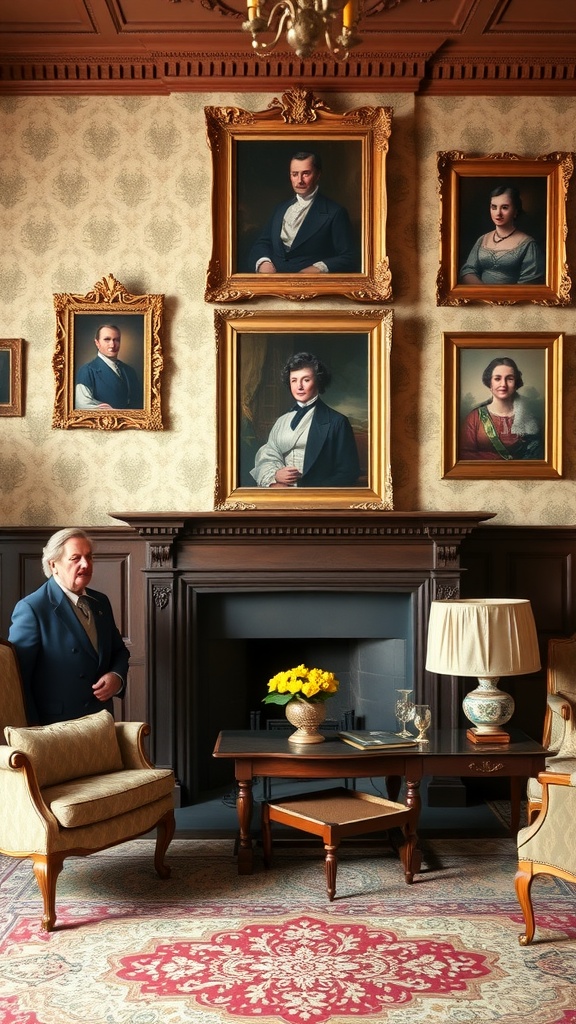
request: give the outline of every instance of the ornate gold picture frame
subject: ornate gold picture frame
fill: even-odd
[[[56,316],[56,345],[53,362],[56,389],[52,426],[64,429],[82,428],[106,430],[131,429],[162,430],[161,397],[161,373],[163,366],[161,332],[164,295],[132,295],[109,273],[86,294],[54,294]]]
[[[392,311],[383,309],[364,309],[349,312],[320,310],[261,313],[228,309],[215,311],[217,354],[217,469],[214,506],[220,510],[331,509],[389,510],[393,508],[390,456],[390,353],[392,337]],[[277,429],[297,430],[289,414],[295,402],[285,367],[296,353],[307,353],[319,360],[323,374],[318,403],[299,441],[303,458],[302,484],[278,486],[276,476],[268,478],[269,446],[274,446],[273,458],[277,458]],[[282,466],[292,465],[293,452],[286,451],[281,458]]]
[[[553,479],[562,477],[562,356],[564,335],[552,332],[471,334],[463,332],[443,333],[443,477],[462,479]]]
[[[562,151],[528,160],[508,153],[475,158],[458,152],[440,152],[437,159],[440,206],[440,266],[437,278],[437,305],[454,306],[477,302],[497,304],[529,303],[547,305],[567,305],[570,301],[571,280],[566,260],[566,205],[568,188],[573,169],[573,154]]]
[[[273,295],[291,299],[304,299],[328,295],[346,296],[360,302],[376,303],[392,299],[391,277],[386,249],[386,158],[391,127],[392,108],[365,106],[339,115],[305,89],[293,89],[273,100],[266,110],[255,112],[235,107],[204,107],[213,168],[212,203],[213,248],[207,275],[205,297],[208,302],[224,303]],[[290,255],[279,266],[294,266],[296,271],[261,272],[259,259],[272,238],[276,253],[287,251],[280,235],[286,206],[298,202],[290,172],[295,154],[314,154],[314,167],[319,160],[317,196],[288,249]],[[320,260],[327,272],[306,272]]]
[[[11,417],[20,417],[23,413],[23,339],[0,339],[0,416]]]

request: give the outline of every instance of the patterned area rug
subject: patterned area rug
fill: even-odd
[[[379,856],[373,847],[344,848],[339,859],[336,900],[331,904],[326,899],[321,849],[278,847],[272,871],[264,872],[257,854],[255,874],[238,878],[229,840],[175,840],[168,855],[174,873],[169,881],[158,880],[152,866],[152,842],[144,839],[90,858],[67,861],[58,883],[57,930],[48,936],[39,930],[41,907],[30,863],[0,858],[0,1021],[5,1024],[242,1024],[272,1020],[288,1024],[451,1024],[576,1024],[576,908],[574,887],[551,879],[538,879],[533,886],[538,928],[535,944],[524,949],[517,943],[523,921],[514,895],[515,845],[510,839],[464,840],[451,839],[424,843],[423,871],[412,886],[405,885],[395,854],[386,848]]]

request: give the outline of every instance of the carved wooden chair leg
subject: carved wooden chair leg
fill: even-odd
[[[515,876],[515,885],[516,895],[524,916],[525,924],[525,933],[519,936],[519,943],[522,945],[527,945],[533,940],[535,929],[535,924],[533,908],[531,898],[531,888],[534,877],[531,862],[525,862],[519,861],[518,870]]]
[[[53,930],[56,920],[56,913],[55,909],[57,880],[63,866],[65,854],[51,854],[45,855],[35,854],[33,858],[33,870],[42,896],[44,912],[41,925],[43,931],[49,932]]]
[[[157,834],[154,858],[154,866],[156,871],[160,878],[165,879],[171,877],[171,868],[164,863],[164,859],[175,832],[175,818],[173,810],[167,812],[158,823],[157,828]]]
[[[328,843],[324,844],[324,848],[326,852],[325,861],[326,884],[328,896],[330,901],[334,900],[336,889],[337,859],[336,852],[340,843],[338,842],[332,844]]]

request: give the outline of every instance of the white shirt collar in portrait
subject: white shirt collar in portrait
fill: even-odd
[[[287,248],[290,248],[305,218],[309,211],[318,191],[318,186],[311,195],[306,197],[296,196],[296,201],[291,204],[287,209],[284,215],[281,233],[281,240]]]

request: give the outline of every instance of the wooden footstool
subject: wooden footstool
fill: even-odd
[[[336,888],[337,858],[336,851],[341,840],[348,837],[399,827],[403,830],[405,842],[400,851],[406,882],[411,885],[414,873],[420,869],[420,852],[416,849],[417,837],[414,826],[417,811],[402,804],[354,790],[336,788],[327,790],[286,797],[277,801],[262,802],[262,839],[265,868],[270,868],[272,861],[271,821],[275,821],[323,838],[326,853],[325,864],[327,891],[330,900],[334,899]]]

